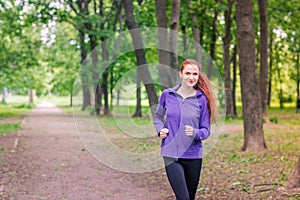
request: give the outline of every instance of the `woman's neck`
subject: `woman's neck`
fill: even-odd
[[[194,96],[196,93],[196,89],[195,91],[194,87],[190,87],[182,85],[178,88],[177,93],[179,94],[184,98],[191,97],[189,96]]]

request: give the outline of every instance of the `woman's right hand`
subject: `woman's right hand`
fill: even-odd
[[[162,130],[161,128],[160,134],[160,138],[162,138],[162,139],[167,137],[169,130],[168,128],[163,128]]]

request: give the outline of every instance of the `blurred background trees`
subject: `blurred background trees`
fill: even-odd
[[[131,70],[136,70],[138,75],[136,79],[128,79],[126,84],[136,84],[137,88],[135,116],[143,116],[141,106],[154,106],[162,90],[175,84],[171,78],[173,74],[162,66],[169,66],[177,71],[182,58],[177,55],[177,48],[195,48],[198,60],[201,61],[202,51],[206,51],[210,56],[217,67],[224,81],[226,90],[226,114],[228,118],[237,118],[236,106],[243,106],[243,117],[249,116],[245,130],[253,131],[250,127],[259,127],[257,131],[263,137],[262,125],[257,126],[263,119],[268,120],[267,107],[295,106],[296,99],[299,94],[300,75],[299,58],[299,17],[300,4],[295,0],[282,3],[277,0],[248,2],[246,8],[253,7],[248,11],[246,18],[241,18],[246,13],[239,5],[240,1],[228,0],[191,1],[169,0],[154,1],[146,0],[74,0],[5,0],[0,2],[0,85],[2,101],[4,104],[8,93],[28,95],[29,103],[32,103],[34,95],[39,96],[52,95],[69,96],[71,106],[74,102],[71,97],[82,92],[82,111],[91,106],[95,114],[108,115],[115,104],[119,104],[124,88],[117,84],[118,80]],[[159,49],[141,49],[118,56],[118,50],[121,45],[129,46],[139,42],[137,33],[125,41],[121,40],[114,44],[105,41],[111,37],[120,37],[124,31],[149,27],[158,27],[166,29],[159,29]],[[186,46],[185,40],[177,40],[177,33],[181,33],[199,43],[202,48]],[[151,73],[151,62],[159,63],[159,74]],[[212,62],[205,69],[204,73],[210,78],[212,71]],[[74,82],[80,74],[81,88],[74,88]],[[152,79],[160,79],[160,85],[147,84]],[[246,30],[251,36],[250,44],[243,35]],[[264,140],[260,139],[261,145],[265,148]],[[113,89],[118,91],[118,95],[113,95]],[[248,53],[241,50],[249,50],[251,45],[252,50]],[[251,62],[246,64],[242,61],[248,61],[251,57]],[[115,61],[106,66],[108,60]],[[143,82],[146,88],[141,90]],[[257,85],[249,87],[249,83]],[[254,117],[251,112],[258,113]],[[141,102],[146,98],[146,104]],[[251,25],[247,24],[250,19]],[[163,49],[173,49],[168,51]]]

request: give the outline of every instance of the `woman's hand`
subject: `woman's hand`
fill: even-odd
[[[187,136],[193,136],[194,130],[195,129],[191,126],[187,125],[183,126],[185,127],[185,132]]]
[[[162,130],[161,128],[160,134],[160,138],[162,138],[162,139],[167,137],[169,130],[168,128],[163,128]]]

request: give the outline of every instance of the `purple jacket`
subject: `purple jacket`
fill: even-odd
[[[154,125],[158,134],[162,128],[168,128],[169,132],[166,138],[162,139],[161,146],[161,155],[174,158],[202,158],[202,141],[208,138],[210,134],[210,116],[208,108],[206,96],[204,94],[200,89],[197,89],[196,95],[183,99],[181,95],[177,93],[177,89],[181,86],[177,85],[176,87],[164,90],[161,95],[157,109],[154,115]],[[184,125],[191,125],[194,129],[193,136],[186,136]]]

